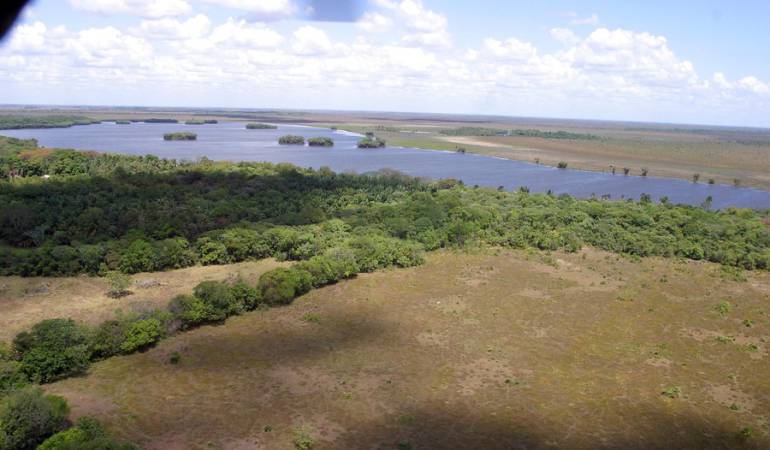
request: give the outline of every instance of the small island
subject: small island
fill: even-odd
[[[307,139],[308,145],[312,147],[330,147],[334,146],[334,142],[331,138],[327,137],[315,137]]]
[[[267,124],[261,123],[248,123],[246,126],[247,129],[277,129],[278,127],[274,125]]]
[[[382,148],[386,146],[386,142],[379,138],[372,136],[368,136],[365,138],[360,140],[357,144],[358,148],[366,149],[375,148]]]
[[[168,133],[164,134],[163,138],[167,141],[192,141],[197,140],[197,134],[189,132],[175,132],[173,133]]]
[[[278,143],[281,145],[304,145],[305,141],[304,137],[296,135],[287,135],[280,137]]]
[[[206,124],[218,124],[218,120],[214,119],[207,119],[203,121],[205,125]]]
[[[128,120],[117,120],[116,119],[115,124],[120,125],[130,125],[132,122]]]
[[[185,121],[185,124],[188,125],[204,125],[206,122],[202,120],[192,119],[194,120],[189,120]]]
[[[178,119],[157,118],[149,118],[142,121],[145,123],[161,124],[164,123],[178,123]]]

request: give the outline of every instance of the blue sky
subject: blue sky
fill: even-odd
[[[0,82],[4,87],[0,103],[253,107],[418,111],[764,126],[770,126],[770,33],[765,22],[770,15],[770,2],[762,1],[561,1],[523,2],[490,0],[460,1],[405,0],[39,0],[28,9],[10,37],[0,44]]]

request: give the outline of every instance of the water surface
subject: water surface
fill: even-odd
[[[194,159],[205,156],[213,160],[287,162],[303,167],[328,167],[337,172],[366,172],[389,168],[415,176],[431,178],[457,178],[468,184],[513,190],[525,185],[533,192],[565,193],[582,198],[607,195],[614,199],[629,198],[638,199],[644,192],[656,200],[667,196],[671,202],[699,205],[711,195],[714,209],[731,206],[770,209],[770,191],[721,185],[696,184],[685,180],[617,175],[568,169],[564,170],[524,162],[479,155],[405,148],[357,149],[358,135],[341,131],[293,125],[278,125],[278,130],[247,130],[242,122],[223,122],[218,124],[198,125],[133,123],[127,126],[108,123],[67,128],[14,130],[0,130],[2,135],[24,138],[36,138],[42,146],[114,152],[136,155],[151,154],[166,158]],[[335,139],[334,148],[318,148],[277,145],[278,138],[286,134],[297,134],[305,137],[326,136]],[[163,133],[191,130],[199,135],[197,141],[163,141]]]

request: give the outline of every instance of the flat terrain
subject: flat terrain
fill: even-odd
[[[426,266],[371,274],[309,293],[288,307],[248,313],[219,326],[207,326],[167,340],[147,352],[95,363],[86,376],[48,385],[48,390],[68,397],[74,414],[99,416],[116,435],[155,449],[217,448],[238,449],[287,449],[299,433],[314,438],[316,449],[595,448],[770,448],[770,273],[748,273],[745,282],[731,279],[716,265],[651,258],[636,262],[603,252],[585,250],[579,254],[510,252],[468,254],[432,253]],[[179,365],[168,364],[170,353],[181,353]],[[0,320],[7,321],[15,308],[4,308]]]
[[[254,121],[273,123],[288,123],[330,127],[359,132],[374,131],[390,145],[452,151],[461,147],[470,152],[555,166],[563,160],[571,168],[608,172],[614,167],[619,175],[627,167],[632,175],[640,175],[643,168],[649,169],[649,176],[689,179],[700,173],[700,182],[705,183],[711,179],[720,184],[736,184],[770,190],[770,130],[762,129],[684,125],[488,116],[404,113],[303,111],[166,108],[125,108],[91,107],[90,108],[24,109],[0,108],[0,113],[41,115],[46,114],[78,114],[101,120],[126,119],[171,118],[180,120],[203,119]],[[594,135],[598,139],[557,139],[537,137],[503,136],[445,136],[440,131],[461,127],[476,127],[497,129],[501,131],[518,130],[562,131]]]
[[[91,324],[97,324],[114,316],[117,311],[129,312],[135,309],[162,308],[176,295],[189,294],[194,286],[203,281],[240,277],[255,284],[261,274],[278,266],[276,261],[269,259],[256,262],[246,262],[224,266],[200,266],[165,272],[132,275],[131,294],[118,299],[107,297],[108,285],[103,279],[85,276],[68,278],[44,278],[0,277],[0,341],[9,341],[19,332],[28,328],[38,321],[51,318],[67,317]]]

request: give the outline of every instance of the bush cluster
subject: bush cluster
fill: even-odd
[[[278,141],[279,145],[305,145],[305,138],[301,136],[297,135],[286,135],[280,137]]]
[[[334,142],[331,138],[325,137],[315,137],[307,139],[308,145],[312,147],[315,146],[326,147],[330,147],[334,146]]]

